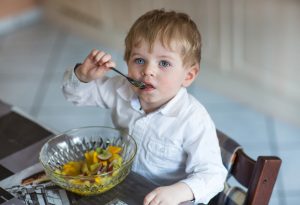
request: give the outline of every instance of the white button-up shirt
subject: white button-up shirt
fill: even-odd
[[[222,191],[227,172],[222,163],[219,145],[214,124],[206,110],[194,97],[187,93],[186,88],[181,88],[176,96],[159,109],[154,112],[147,114],[142,110],[138,98],[132,90],[125,78],[118,76],[111,78],[106,77],[87,83],[80,82],[76,77],[72,69],[65,72],[63,87],[63,92],[67,100],[72,102],[77,105],[86,105],[97,106],[112,109],[112,121],[117,128],[127,129],[129,133],[134,137],[138,147],[137,154],[132,169],[158,185],[169,185],[179,181],[186,183],[191,189],[194,195],[196,203],[206,203],[219,192]]]

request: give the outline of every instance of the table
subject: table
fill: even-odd
[[[12,178],[19,173],[29,167],[38,166],[38,153],[44,143],[50,138],[56,134],[55,131],[47,129],[46,127],[40,124],[17,108],[5,103],[0,100],[0,137],[1,141],[0,146],[0,180],[5,181],[8,177]],[[156,186],[145,178],[132,171],[125,180],[114,188],[98,196],[87,197],[83,197],[67,192],[65,193],[69,199],[68,203],[74,205],[121,205],[141,205],[146,194],[153,190]],[[185,205],[194,203],[188,202]]]

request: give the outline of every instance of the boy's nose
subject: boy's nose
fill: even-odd
[[[145,64],[142,74],[146,76],[154,76],[154,71],[153,66],[152,66],[149,64]]]

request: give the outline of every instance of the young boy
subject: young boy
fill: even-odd
[[[98,106],[111,109],[113,123],[118,128],[127,129],[137,142],[138,150],[132,169],[160,186],[145,196],[144,205],[166,204],[175,205],[184,201],[193,200],[197,203],[208,203],[210,199],[222,190],[227,172],[223,166],[215,127],[209,115],[205,109],[195,98],[188,94],[186,89],[195,79],[199,71],[201,48],[201,37],[196,25],[186,14],[171,11],[167,12],[163,10],[153,10],[140,17],[132,26],[125,40],[125,53],[124,58],[128,67],[128,76],[146,84],[146,88],[142,89],[132,86],[123,76],[108,77],[104,74],[116,65],[111,56],[103,51],[93,49],[83,62],[73,70],[66,71],[64,80],[63,91],[66,99],[78,105],[85,105]]]

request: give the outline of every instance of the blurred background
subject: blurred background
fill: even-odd
[[[189,0],[185,1],[175,0],[155,0],[149,1],[127,0],[20,0],[0,0],[0,99],[19,108],[25,113],[51,129],[61,131],[80,126],[91,125],[111,125],[109,111],[96,108],[78,108],[65,101],[61,92],[61,83],[64,70],[73,67],[77,62],[81,62],[92,48],[102,49],[112,54],[120,70],[126,71],[126,66],[123,60],[124,38],[132,23],[141,15],[150,9],[159,8],[171,9],[188,13],[197,24],[202,34],[203,42],[201,69],[199,77],[189,90],[208,110],[219,129],[238,141],[254,159],[259,155],[276,155],[282,158],[283,162],[270,205],[300,204],[300,175],[298,171],[300,151],[300,108],[300,60],[300,0],[294,0]]]

